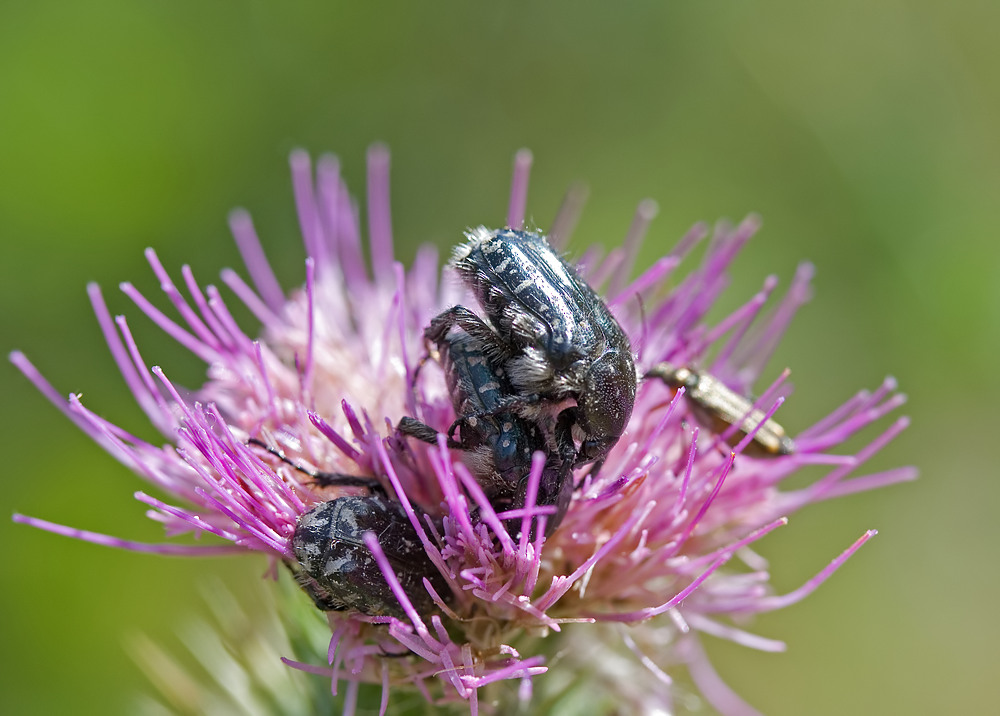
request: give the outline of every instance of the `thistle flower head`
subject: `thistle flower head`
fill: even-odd
[[[369,155],[367,257],[362,245],[359,215],[331,157],[321,158],[314,173],[307,154],[292,154],[293,183],[306,252],[304,287],[285,292],[271,271],[247,213],[234,211],[230,222],[251,282],[226,268],[221,280],[261,323],[248,332],[234,320],[220,290],[200,284],[186,265],[178,285],[150,248],[146,254],[174,317],[126,283],[121,288],[146,316],[208,366],[206,383],[192,392],[174,384],[164,369],[146,363],[123,316],[112,317],[97,286],[87,288],[102,330],[129,390],[169,444],[149,444],[88,410],[75,394],[64,401],[20,352],[12,361],[89,436],[171,498],[136,495],[169,536],[212,534],[211,544],[140,544],[16,515],[18,521],[110,546],[170,554],[255,551],[290,566],[318,604],[323,595],[296,550],[295,535],[302,516],[336,499],[341,507],[391,504],[392,524],[410,536],[405,547],[363,528],[354,555],[374,568],[353,584],[353,608],[325,611],[331,632],[327,664],[287,663],[346,685],[349,710],[362,682],[382,683],[384,713],[391,686],[410,685],[434,702],[467,701],[473,713],[498,697],[490,685],[515,679],[517,699],[531,699],[532,679],[549,669],[553,646],[599,644],[606,657],[590,669],[616,686],[616,700],[636,712],[665,712],[673,707],[668,667],[683,663],[708,699],[727,713],[752,713],[714,674],[699,645],[699,634],[718,636],[766,651],[783,646],[735,627],[730,618],[784,607],[806,596],[875,533],[869,531],[801,588],[785,596],[771,593],[767,564],[751,547],[803,505],[912,478],[911,468],[857,476],[865,461],[906,426],[899,418],[854,455],[837,452],[838,445],[904,402],[890,378],[873,392],[862,392],[776,449],[761,449],[788,388],[786,370],[755,399],[747,398],[794,313],[809,297],[812,266],[803,263],[781,299],[770,302],[778,281],[768,276],[757,295],[713,324],[705,317],[727,285],[729,266],[759,225],[753,217],[736,226],[695,227],[667,254],[631,281],[628,277],[656,205],[643,201],[622,244],[605,254],[595,247],[579,258],[578,271],[604,299],[631,341],[639,377],[632,419],[600,468],[577,468],[572,503],[551,535],[530,526],[554,519],[555,508],[537,500],[547,458],[544,449],[533,456],[524,505],[510,510],[492,503],[481,476],[443,435],[457,417],[443,373],[426,355],[423,332],[433,317],[454,304],[476,305],[459,281],[441,279],[436,250],[423,246],[408,269],[393,259],[386,151],[377,147]],[[523,226],[530,154],[519,153],[506,225]],[[407,438],[394,428],[407,415],[442,432],[434,446]],[[572,198],[548,231],[553,245],[564,246],[576,212]],[[810,464],[826,472],[805,487],[782,489],[786,480]],[[729,416],[710,400],[728,396],[747,410]],[[665,366],[681,367],[707,382],[667,379]],[[637,664],[626,683],[616,676],[624,657]],[[688,256],[701,241],[708,244],[697,266]],[[568,664],[587,649],[568,648],[560,658]]]

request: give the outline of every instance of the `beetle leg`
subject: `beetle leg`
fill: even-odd
[[[559,525],[568,511],[571,500],[576,487],[574,483],[572,472],[573,464],[572,460],[564,460],[560,467],[557,479],[555,505],[557,509],[555,514],[550,518],[546,531],[547,535],[552,533]]]
[[[398,423],[396,428],[398,432],[406,436],[415,438],[429,444],[436,444],[437,431],[425,424],[411,417],[405,416]]]
[[[444,311],[433,318],[424,332],[424,337],[429,349],[434,348],[439,349],[444,342],[449,331],[456,325],[466,331],[472,339],[480,343],[487,354],[494,360],[503,362],[510,357],[510,347],[504,343],[493,328],[475,313],[464,306],[458,305]]]
[[[461,417],[455,420],[449,427],[447,433],[449,444],[453,443],[458,446],[463,446],[464,436],[460,439],[455,438],[456,432],[468,425],[472,427],[477,419],[489,416],[489,413],[478,413]]]
[[[436,346],[442,343],[445,337],[452,328],[457,325],[463,328],[471,335],[478,338],[475,334],[485,331],[493,334],[492,330],[479,316],[469,309],[461,305],[455,305],[434,317],[424,332],[425,340]],[[491,339],[495,340],[495,333]]]
[[[536,506],[553,506],[557,509],[546,521],[545,534],[547,538],[561,523],[568,511],[575,487],[572,473],[575,453],[575,448],[571,451],[565,450],[567,457],[557,457],[550,454],[541,476],[536,497]],[[527,502],[527,487],[530,475],[526,473],[519,483],[514,505],[521,509]],[[508,529],[513,536],[519,536],[520,518],[509,521]],[[533,541],[537,534],[537,518],[532,518],[529,536]]]
[[[571,467],[577,462],[578,452],[572,434],[572,428],[577,422],[577,408],[568,408],[560,413],[556,421],[554,436],[558,453],[564,465],[568,462]]]
[[[411,391],[415,390],[418,377],[424,366],[433,357],[431,351],[427,351],[419,360],[411,375],[410,384],[410,389]]]
[[[464,425],[482,418],[493,417],[506,413],[515,413],[520,414],[523,409],[542,402],[542,396],[535,394],[524,396],[508,396],[504,398],[493,408],[487,411],[477,412],[462,416],[454,421],[448,430],[449,439],[454,439],[455,432]]]
[[[433,445],[437,445],[437,437],[439,433],[432,427],[411,417],[405,416],[399,420],[396,430],[405,436],[414,438],[426,443]],[[455,440],[449,434],[447,447],[452,448],[462,448],[463,444]]]
[[[305,468],[291,460],[279,449],[271,446],[256,438],[249,438],[248,443],[262,448],[271,454],[300,472],[314,479],[317,487],[343,486],[364,487],[375,493],[386,495],[386,490],[376,478],[314,470]]]
[[[588,470],[587,476],[592,480],[597,478],[605,462],[604,459],[594,461],[591,465],[589,472]]]

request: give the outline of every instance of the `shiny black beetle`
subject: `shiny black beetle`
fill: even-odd
[[[514,389],[504,371],[490,361],[483,346],[464,330],[458,329],[441,338],[435,352],[445,374],[446,384],[458,419],[453,427],[457,429],[458,439],[449,436],[448,446],[465,451],[465,462],[481,486],[489,502],[498,512],[524,507],[533,453],[540,450],[549,454],[539,482],[536,504],[540,506],[555,506],[556,512],[547,519],[545,534],[551,534],[565,516],[572,494],[572,459],[562,460],[548,451],[545,435],[535,423],[506,408]],[[404,417],[397,428],[402,433],[435,445],[438,432],[413,418]],[[515,537],[519,532],[522,520],[515,518],[507,522],[507,528]]]
[[[417,532],[400,503],[389,498],[380,483],[373,478],[310,470],[296,464],[280,451],[255,438],[250,438],[249,443],[261,447],[296,469],[310,476],[318,487],[344,486],[367,487],[371,493],[364,496],[343,496],[321,503],[300,515],[290,543],[296,562],[288,563],[297,581],[320,609],[326,611],[354,610],[368,615],[404,617],[404,612],[377,563],[364,541],[365,531],[374,533],[402,588],[418,613],[425,615],[440,610],[422,583],[425,577],[442,600],[451,601],[452,592],[444,577],[429,557]],[[426,514],[414,506],[418,518],[424,520]]]
[[[491,230],[481,227],[467,233],[467,242],[456,248],[450,263],[483,308],[484,318],[463,306],[454,306],[434,318],[424,334],[429,343],[440,346],[453,326],[459,326],[482,346],[491,363],[508,377],[512,390],[492,412],[515,412],[545,428],[546,434],[552,435],[559,458],[577,465],[593,462],[600,464],[624,432],[632,411],[636,392],[637,376],[628,338],[602,299],[577,275],[576,271],[555,252],[542,234],[507,229]],[[479,415],[460,416],[464,422]]]
[[[744,449],[743,453],[755,457],[770,457],[792,454],[795,450],[795,443],[786,433],[783,427],[773,419],[764,420],[765,412],[753,407],[753,401],[731,389],[713,375],[684,366],[676,366],[668,362],[663,362],[646,372],[645,378],[658,378],[674,389],[684,387],[686,399],[692,414],[698,422],[719,435],[731,431],[726,443],[734,446],[756,428],[754,436]],[[730,431],[730,427],[738,424],[738,429]]]

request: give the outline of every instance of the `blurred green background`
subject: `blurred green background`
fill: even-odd
[[[783,592],[798,586],[870,526],[882,532],[817,593],[798,606],[756,619],[754,630],[789,642],[787,654],[767,655],[708,640],[717,668],[734,689],[767,714],[978,714],[995,708],[1000,585],[995,452],[1000,335],[1000,242],[995,237],[1000,178],[1000,57],[995,53],[1000,6],[992,2],[780,2],[318,3],[93,2],[79,4],[8,0],[0,5],[0,337],[4,353],[23,348],[61,392],[82,391],[89,406],[147,437],[152,434],[119,380],[86,301],[85,282],[99,281],[115,312],[129,312],[147,360],[196,385],[201,367],[186,361],[114,288],[123,279],[156,291],[141,250],[152,245],[174,273],[186,261],[205,282],[239,260],[224,221],[234,205],[249,208],[286,287],[301,281],[301,255],[286,159],[294,147],[338,152],[355,193],[364,190],[364,148],[376,139],[392,147],[394,231],[404,260],[425,240],[447,248],[467,224],[503,223],[512,154],[524,145],[536,154],[528,210],[540,227],[547,227],[567,186],[582,178],[592,191],[573,246],[620,240],[638,201],[651,196],[662,205],[642,259],[649,263],[695,221],[762,213],[765,227],[739,260],[726,306],[736,306],[772,271],[787,281],[801,257],[817,263],[816,296],[793,325],[769,372],[791,365],[798,391],[781,414],[785,426],[807,425],[857,390],[894,373],[909,396],[913,427],[872,462],[872,470],[910,462],[921,468],[921,481],[808,508],[760,545]],[[175,629],[203,605],[196,586],[219,573],[237,590],[253,588],[265,568],[264,559],[170,560],[105,549],[46,534],[2,520],[0,713],[128,713],[135,694],[149,688],[124,646],[139,631],[179,650]],[[143,484],[79,434],[10,366],[0,370],[5,483],[0,508],[149,542],[161,537],[131,494]]]

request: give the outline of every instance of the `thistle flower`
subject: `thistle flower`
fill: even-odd
[[[795,451],[763,459],[743,454],[757,436],[739,434],[740,427],[702,428],[695,398],[658,380],[640,381],[629,427],[599,471],[580,469],[569,513],[551,537],[505,528],[520,516],[523,527],[553,510],[534,503],[546,455],[534,455],[525,508],[498,515],[457,450],[405,441],[392,427],[410,414],[443,431],[456,418],[440,371],[430,364],[417,375],[424,326],[446,306],[471,302],[457,282],[443,281],[434,248],[422,247],[408,270],[394,260],[389,204],[387,152],[378,146],[370,152],[367,211],[370,262],[362,252],[360,220],[332,157],[321,158],[315,173],[305,152],[291,155],[292,174],[306,254],[304,287],[286,293],[272,274],[247,212],[235,211],[229,220],[253,287],[228,268],[220,278],[262,324],[249,334],[236,324],[219,289],[199,284],[188,266],[180,269],[186,298],[150,248],[145,254],[178,321],[126,283],[121,288],[148,318],[208,365],[206,384],[190,392],[174,384],[160,367],[148,367],[123,316],[112,317],[96,284],[87,290],[115,362],[140,406],[170,444],[156,447],[89,411],[75,394],[65,402],[20,352],[10,359],[54,404],[107,451],[170,497],[168,502],[139,491],[136,496],[170,536],[213,534],[212,544],[141,544],[17,515],[14,520],[96,543],[166,555],[259,551],[269,557],[275,577],[280,563],[297,566],[291,542],[299,517],[322,502],[367,490],[309,478],[295,468],[375,478],[401,506],[447,590],[424,583],[432,609],[418,608],[402,586],[374,533],[364,540],[399,605],[399,615],[372,616],[353,611],[325,611],[331,634],[326,665],[287,660],[287,664],[346,685],[345,712],[353,712],[360,683],[381,684],[383,714],[392,689],[410,686],[432,703],[465,702],[472,713],[509,700],[530,701],[536,676],[563,686],[591,651],[602,655],[585,664],[590,683],[609,683],[615,712],[666,713],[674,709],[670,670],[682,664],[710,703],[727,714],[754,713],[715,675],[699,644],[703,633],[771,652],[784,645],[743,631],[731,619],[784,607],[806,597],[876,532],[867,532],[802,587],[784,596],[771,593],[766,562],[750,548],[803,505],[914,478],[911,467],[855,476],[862,464],[907,425],[900,417],[854,455],[835,452],[839,444],[904,403],[891,377],[873,392],[860,392],[815,425],[795,434]],[[577,262],[581,273],[606,301],[631,339],[640,373],[662,363],[698,367],[739,395],[747,396],[796,310],[809,298],[812,266],[802,263],[785,295],[766,316],[764,309],[778,282],[769,276],[759,292],[717,324],[705,317],[728,283],[728,267],[759,224],[752,216],[737,226],[695,227],[671,251],[632,281],[627,281],[656,205],[643,201],[621,247],[606,253],[591,248]],[[506,225],[519,229],[524,221],[530,154],[518,153]],[[572,195],[548,232],[554,245],[563,247],[577,215],[579,199]],[[768,420],[787,393],[786,370],[753,403]],[[781,489],[804,466],[824,466],[826,473],[803,488]],[[710,236],[702,261],[679,279],[674,274],[693,247]]]

